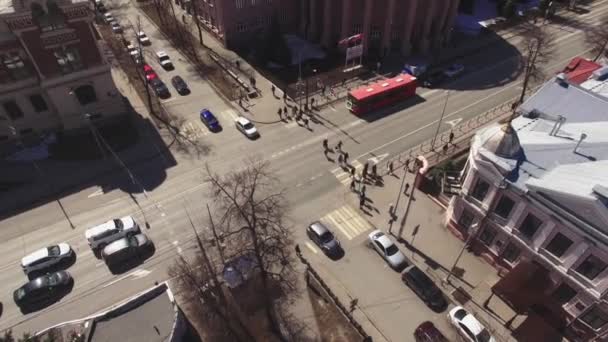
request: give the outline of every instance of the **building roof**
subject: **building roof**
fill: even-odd
[[[408,74],[401,74],[396,77],[379,81],[370,85],[363,86],[358,88],[351,91],[350,95],[356,99],[360,100],[373,95],[399,87],[403,86],[407,84],[415,84],[417,78]]]
[[[581,57],[576,57],[571,60],[569,64],[564,68],[563,73],[565,73],[570,83],[580,84],[587,80],[595,70],[601,68],[601,65],[594,62]]]
[[[582,87],[600,95],[608,98],[608,66],[603,66],[603,67],[594,71],[589,79],[582,83],[581,84]]]
[[[17,12],[30,11],[30,5],[33,0],[0,0],[0,14],[9,14]],[[90,0],[58,0],[57,3],[58,5],[71,4],[83,3],[88,4]]]

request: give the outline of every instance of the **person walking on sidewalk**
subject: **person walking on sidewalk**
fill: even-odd
[[[339,165],[342,165],[343,163],[343,157],[341,153],[339,156],[338,154],[338,161]]]
[[[374,164],[372,167],[372,175],[375,179],[377,176],[377,164]]]
[[[453,141],[454,137],[454,133],[451,131],[449,135],[448,143],[450,143],[450,145]]]
[[[361,195],[364,199],[366,196],[366,185],[364,184],[361,189]]]
[[[352,178],[355,178],[355,168],[351,166],[350,169],[350,173]]]
[[[350,190],[354,192],[355,192],[356,186],[356,181],[357,180],[353,179],[350,184]]]
[[[348,152],[344,152],[344,163],[348,165],[349,152],[348,154]]]
[[[336,151],[340,151],[341,153],[342,149],[342,141],[340,140],[337,144],[335,149]]]
[[[366,162],[363,167],[362,173],[362,177],[365,178],[367,177],[368,168],[369,166],[368,162]]]
[[[309,125],[309,121],[308,118],[303,118],[303,120],[304,124],[307,129],[310,129]]]
[[[329,149],[328,148],[328,140],[329,139],[325,138],[322,143],[325,150]]]
[[[273,96],[275,95],[275,91],[276,89],[274,85],[272,83],[271,85],[271,91]]]
[[[360,196],[359,199],[359,208],[362,209],[363,209],[363,208],[365,204],[365,198],[362,196]]]
[[[282,118],[282,110],[280,107],[278,110],[278,115],[281,120]]]
[[[390,161],[388,165],[389,174],[392,175],[393,175],[393,161]]]

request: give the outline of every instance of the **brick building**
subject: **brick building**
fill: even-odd
[[[0,143],[10,141],[14,136],[14,131],[25,140],[42,132],[75,130],[87,124],[85,113],[91,120],[102,123],[125,113],[125,106],[112,80],[109,64],[101,52],[98,34],[92,23],[94,19],[90,1],[80,0],[42,0],[38,2],[27,0],[2,0],[0,4],[0,99]]]
[[[450,201],[447,215],[449,226],[456,235],[471,242],[473,250],[499,269],[504,276],[493,288],[493,292],[511,306],[515,312],[527,318],[513,332],[521,341],[550,341],[550,334],[564,334],[573,341],[604,340],[608,333],[608,99],[568,81],[563,74],[546,84],[519,108],[521,115],[510,124],[494,125],[477,133],[472,142],[469,157],[460,177],[463,191]]]
[[[248,44],[253,36],[264,29],[268,24],[272,15],[276,13],[283,29],[287,33],[295,33],[327,48],[334,48],[338,41],[354,34],[363,33],[366,49],[381,54],[396,52],[407,55],[415,51],[423,53],[434,46],[439,46],[448,39],[458,10],[459,0],[195,0],[197,4],[198,13],[203,22],[212,33],[228,47],[235,47]]]

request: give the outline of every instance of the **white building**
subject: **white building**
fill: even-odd
[[[557,332],[586,339],[608,334],[608,266],[608,98],[568,82],[559,76],[547,83],[518,109],[521,115],[508,124],[497,124],[477,133],[472,142],[469,157],[461,176],[462,192],[451,199],[447,215],[449,228],[462,239],[470,239],[472,248],[506,275],[492,290],[518,313],[527,315],[531,322],[543,321]]]

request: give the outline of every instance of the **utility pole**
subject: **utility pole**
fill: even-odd
[[[448,89],[446,96],[446,97],[442,111],[439,121],[437,125],[437,129],[435,134],[431,142],[431,150],[434,151],[434,148],[437,136],[438,136],[439,132],[445,113],[447,106],[448,101],[450,93],[450,92]]]

